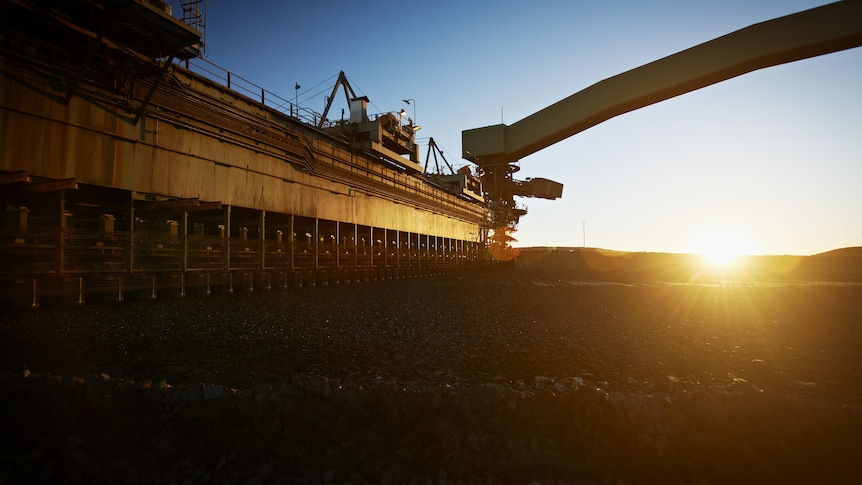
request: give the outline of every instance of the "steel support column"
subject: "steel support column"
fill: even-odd
[[[64,274],[65,272],[66,235],[68,227],[68,222],[66,212],[65,190],[61,190],[59,193],[59,223],[58,246],[59,250],[58,259],[58,270],[60,274]]]
[[[320,267],[319,262],[319,247],[320,243],[319,238],[319,219],[315,217],[314,220],[314,230],[313,239],[314,243],[313,246],[314,268],[316,269]]]
[[[335,223],[335,246],[333,250],[335,257],[335,266],[337,272],[341,266],[341,252],[343,248],[341,238],[341,222],[336,220]]]
[[[294,270],[295,268],[294,249],[295,251],[295,228],[294,219],[295,217],[292,213],[289,218],[288,235],[288,246],[289,262],[288,266],[290,270]]]
[[[188,211],[184,210],[182,213],[182,224],[183,230],[181,235],[182,237],[182,269],[183,273],[188,272],[188,251],[189,247],[188,228]],[[184,281],[183,283],[183,288],[182,292],[185,293],[184,288]]]
[[[261,210],[259,217],[259,223],[258,234],[259,240],[258,249],[260,256],[260,265],[259,269],[262,271],[266,271],[266,234],[265,230],[266,214],[266,210]]]
[[[229,272],[231,268],[231,259],[230,255],[231,251],[231,236],[230,238],[231,230],[231,205],[225,205],[223,209],[223,225],[222,242],[224,253],[224,269]]]

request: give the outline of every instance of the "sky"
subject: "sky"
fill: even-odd
[[[617,117],[522,159],[517,178],[544,177],[565,184],[561,200],[520,199],[530,212],[520,220],[516,246],[595,247],[622,251],[692,253],[720,241],[745,253],[807,255],[862,244],[862,92],[862,47],[754,72]],[[344,71],[356,93],[370,97],[369,113],[406,110],[422,128],[418,135],[423,163],[431,136],[456,168],[470,163],[461,158],[461,131],[500,123],[511,124],[601,80],[750,25],[828,3],[814,0],[602,1],[534,0],[530,2],[467,1],[401,2],[388,1],[238,2],[207,0],[205,59],[306,108],[321,112],[339,71]],[[178,0],[173,0],[175,16],[179,16]],[[341,105],[331,109],[339,118]]]

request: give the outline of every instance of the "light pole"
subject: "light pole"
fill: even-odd
[[[299,117],[298,102],[298,91],[301,87],[298,82],[296,83],[295,84],[295,101],[294,106],[296,110],[296,117]]]
[[[586,221],[581,221],[582,225],[583,235],[583,247],[585,250],[586,246],[586,242],[585,229]]]
[[[409,105],[413,105],[413,113],[412,124],[416,125],[416,103],[415,99],[410,98],[408,99],[402,99],[403,102]]]

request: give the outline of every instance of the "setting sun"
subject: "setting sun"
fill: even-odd
[[[735,230],[729,229],[714,229],[702,235],[696,242],[694,248],[694,252],[703,256],[712,264],[716,266],[728,266],[735,262],[740,256],[752,253],[752,248],[749,240],[745,235]]]

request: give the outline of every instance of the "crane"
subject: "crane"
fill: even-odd
[[[519,169],[520,159],[619,115],[757,70],[852,48],[862,45],[862,0],[845,0],[758,23],[603,80],[510,125],[500,124],[462,131],[462,157],[477,165],[477,172],[481,177],[491,217],[492,233],[488,240],[493,256],[505,260],[511,253],[509,245],[520,217],[527,211],[515,202],[514,197],[534,197],[553,199],[561,197],[563,184],[546,179],[536,178],[523,181],[516,180],[513,176]]]

